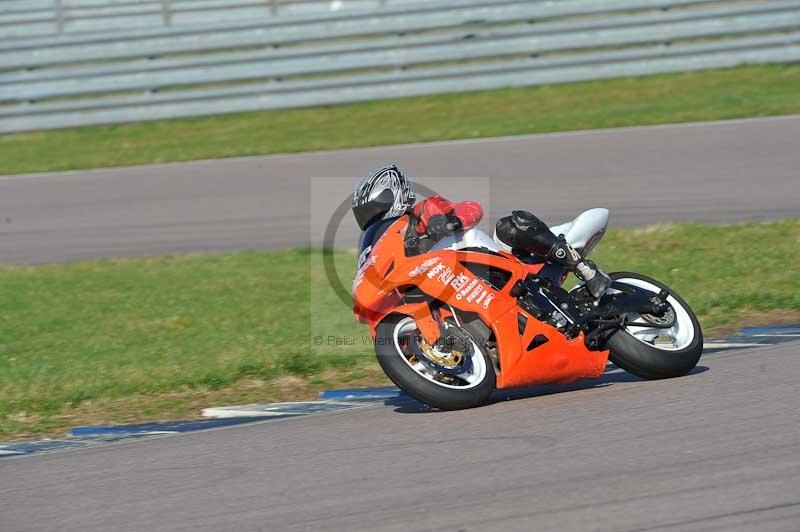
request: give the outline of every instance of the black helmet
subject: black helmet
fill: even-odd
[[[403,174],[396,165],[388,165],[373,171],[359,180],[355,187],[353,197],[353,213],[360,228],[364,230],[371,224],[378,220],[402,215],[409,207],[413,206],[416,199],[413,184],[409,178]]]

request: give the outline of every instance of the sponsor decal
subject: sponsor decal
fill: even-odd
[[[355,292],[359,285],[363,282],[366,269],[376,263],[378,256],[376,255],[369,255],[372,249],[372,246],[366,248],[359,256],[359,268],[354,279],[351,289],[351,293]]]
[[[372,250],[372,246],[367,246],[360,254],[358,260],[358,268],[359,270],[363,268],[368,257]]]
[[[460,300],[466,296],[470,291],[474,289],[477,284],[479,283],[478,279],[472,279],[472,281],[456,295],[456,300]]]
[[[409,276],[414,277],[426,272],[429,279],[434,279],[446,286],[450,286],[456,291],[455,298],[460,301],[465,298],[469,303],[482,304],[484,309],[488,309],[491,302],[495,296],[487,291],[487,290],[481,283],[480,279],[464,273],[456,274],[451,267],[448,267],[437,258],[426,261],[410,272]]]
[[[356,275],[353,282],[351,290],[352,293],[356,293],[355,292],[359,285],[363,282],[364,278],[364,272],[363,270],[359,270]]]
[[[478,295],[482,292],[484,292],[484,288],[479,283],[467,297],[467,302],[472,303]]]
[[[430,258],[425,261],[409,273],[409,277],[413,278],[424,273],[430,269],[433,265],[439,262],[439,258]]]
[[[445,266],[444,264],[440,262],[431,268],[427,275],[428,279],[432,279],[441,273]]]
[[[451,268],[447,268],[439,275],[438,280],[444,284],[448,284],[452,281],[455,276],[455,274],[453,273]]]
[[[450,285],[453,289],[457,291],[464,287],[465,284],[469,282],[470,278],[468,275],[461,273],[454,279],[451,281]]]

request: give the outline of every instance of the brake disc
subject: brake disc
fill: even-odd
[[[662,328],[670,328],[676,323],[676,313],[673,307],[670,305],[667,311],[661,317],[650,314],[640,314],[640,319],[649,324]]]
[[[435,346],[431,346],[421,335],[416,341],[412,340],[410,346],[413,353],[422,364],[435,371],[449,375],[458,376],[472,371],[472,345],[465,351],[451,348],[449,352],[444,351]]]

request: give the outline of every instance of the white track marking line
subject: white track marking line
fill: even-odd
[[[770,344],[752,343],[732,343],[722,342],[720,343],[704,343],[703,348],[706,349],[718,349],[722,348],[726,349],[735,348],[760,347],[764,347]]]
[[[266,410],[259,411],[255,410],[244,410],[228,409],[224,408],[207,408],[202,410],[200,414],[204,417],[224,419],[222,418],[247,417],[257,417],[297,415],[305,415],[304,413],[292,412],[285,412]]]
[[[268,404],[237,405],[225,407],[211,407],[203,409],[200,414],[204,417],[220,419],[238,417],[296,417],[333,412],[366,406],[373,403],[366,401],[353,401],[332,399],[330,400],[287,402]],[[293,405],[309,405],[311,410],[291,410]],[[317,409],[314,407],[322,407]]]

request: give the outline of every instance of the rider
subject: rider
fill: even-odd
[[[455,204],[437,195],[429,198],[415,205],[416,198],[412,181],[394,164],[376,169],[357,181],[353,196],[353,212],[357,222],[362,230],[360,263],[364,261],[372,246],[395,219],[405,214],[412,214],[414,233],[411,237],[427,236],[431,245],[443,237],[464,229],[476,226],[483,216],[483,210],[477,202],[467,201]],[[518,210],[496,222],[495,238],[510,248],[516,256],[532,254],[563,266],[585,282],[590,293],[596,298],[603,295],[611,283],[610,278],[593,262],[584,258],[567,243],[563,235],[555,236],[547,225],[530,212]]]

